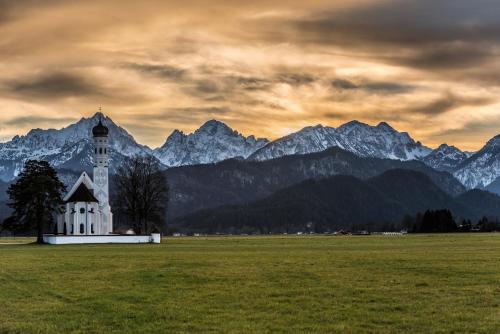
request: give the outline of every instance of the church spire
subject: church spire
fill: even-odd
[[[99,107],[99,121],[97,125],[93,127],[92,132],[94,137],[107,137],[109,131],[107,127],[103,125],[102,120],[102,116],[101,107]]]

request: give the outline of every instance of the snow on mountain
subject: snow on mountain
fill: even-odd
[[[175,166],[213,163],[231,158],[240,157],[245,158],[268,143],[267,139],[257,139],[253,136],[245,137],[232,129],[222,122],[215,120],[209,120],[193,133],[187,135],[177,129],[168,137],[164,145],[158,148],[153,151],[154,156],[160,160],[163,164],[169,167]]]
[[[460,150],[454,146],[450,146],[446,144],[441,144],[438,148],[434,150],[428,155],[421,159],[425,163],[429,166],[435,169],[442,171],[446,171],[450,172],[454,171],[457,166],[471,156],[472,154],[468,152],[464,152]]]
[[[124,129],[115,124],[112,120],[101,113],[97,113],[89,118],[82,118],[77,122],[59,130],[53,129],[44,130],[35,128],[23,136],[15,136],[10,142],[0,143],[0,180],[9,181],[16,177],[27,159],[41,159],[49,161],[54,167],[78,170],[91,169],[92,143],[91,129],[98,123],[99,117],[109,129],[110,137],[110,157],[112,161],[120,161],[123,157],[138,154],[151,153],[150,149],[137,143],[131,135]]]
[[[274,141],[265,146],[251,155],[249,159],[257,160],[261,161],[280,157],[285,155],[302,154],[311,153],[321,151],[334,146],[339,147],[363,157],[370,157],[385,158],[401,160],[409,160],[421,158],[430,153],[431,149],[424,146],[419,142],[415,142],[406,132],[398,132],[386,123],[382,122],[376,126],[372,126],[356,121],[351,121],[336,128],[319,125],[312,127],[307,127],[297,132]]]
[[[189,134],[176,130],[168,137],[164,145],[154,150],[137,143],[127,131],[114,123],[111,119],[100,113],[88,118],[83,118],[77,122],[61,129],[33,129],[26,135],[14,137],[10,142],[0,143],[0,180],[11,181],[17,176],[27,159],[41,159],[49,161],[56,168],[67,171],[68,180],[73,177],[72,172],[84,170],[90,171],[92,167],[92,152],[93,148],[91,130],[100,118],[109,129],[110,143],[111,172],[118,166],[124,158],[139,154],[153,154],[167,167],[187,165],[213,163],[227,159],[239,157],[251,160],[267,160],[287,155],[304,154],[322,151],[330,147],[338,147],[362,157],[372,157],[402,160],[419,160],[436,169],[450,172],[468,188],[485,187],[500,177],[500,135],[491,139],[481,150],[474,154],[463,152],[455,147],[444,144],[433,150],[412,139],[406,132],[398,132],[385,122],[372,126],[356,121],[351,121],[336,128],[319,125],[306,128],[271,142],[251,136],[246,137],[233,130],[223,123],[215,120],[208,121],[193,133]]]
[[[464,185],[469,188],[481,188],[490,184],[500,176],[500,135],[497,135],[488,141],[483,148],[458,165],[453,175]]]

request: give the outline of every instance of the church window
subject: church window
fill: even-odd
[[[84,208],[80,208],[80,213],[83,214],[85,213],[85,209]]]
[[[80,224],[80,234],[84,234],[84,224]]]

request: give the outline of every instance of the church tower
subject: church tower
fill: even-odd
[[[112,218],[111,209],[109,203],[109,176],[108,172],[109,162],[108,128],[102,124],[102,119],[100,118],[98,124],[92,128],[94,146],[93,173],[93,188],[94,196],[98,199],[100,210],[102,213],[102,227],[101,234],[107,234],[112,232]]]

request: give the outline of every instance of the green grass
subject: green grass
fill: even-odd
[[[160,245],[70,245],[64,246],[0,245],[0,333],[277,333],[500,333],[500,234],[457,234],[395,237],[335,237],[329,236],[170,238]]]
[[[34,237],[0,237],[0,245],[9,244],[23,244],[32,243],[36,241],[36,238]]]

